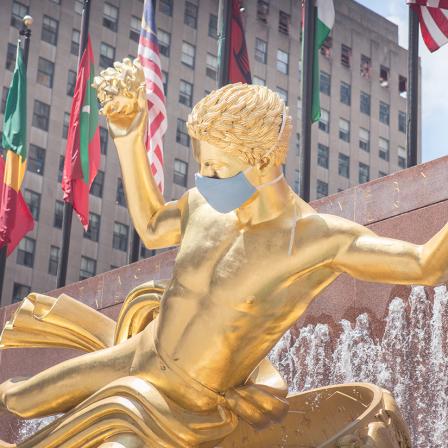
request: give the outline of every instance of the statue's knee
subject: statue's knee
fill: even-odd
[[[10,383],[6,389],[2,392],[1,396],[1,400],[5,408],[10,412],[21,418],[32,418],[36,416],[33,413],[33,408],[30,404],[29,398],[29,394],[24,394],[21,390],[20,383]],[[28,401],[26,398],[28,395]]]

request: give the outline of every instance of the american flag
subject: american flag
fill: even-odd
[[[407,3],[410,4],[418,16],[423,39],[428,48],[432,53],[448,42],[448,0],[408,0]]]
[[[148,104],[148,119],[146,141],[146,147],[151,168],[155,181],[162,193],[164,188],[163,157],[163,137],[167,129],[167,116],[165,104],[165,99],[157,33],[155,21],[155,8],[152,0],[145,0],[142,19],[140,37],[138,49],[138,57],[143,67],[146,84],[146,93]]]

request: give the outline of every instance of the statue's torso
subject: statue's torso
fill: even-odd
[[[338,275],[324,265],[326,255],[325,243],[322,239],[324,230],[311,215],[298,220],[296,224],[295,248],[291,256],[287,255],[294,215],[286,213],[269,222],[246,228],[242,227],[234,213],[223,215],[214,211],[197,195],[190,198],[189,213],[184,218],[182,240],[174,269],[173,280],[162,301],[158,330],[158,340],[164,352],[182,369],[202,383],[220,391],[242,382],[282,335],[305,310],[311,299]]]

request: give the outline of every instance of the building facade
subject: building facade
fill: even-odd
[[[312,200],[401,169],[406,163],[406,91],[407,51],[398,46],[398,26],[351,0],[336,0],[336,25],[320,54],[322,118],[313,127],[311,186]],[[1,306],[19,300],[31,290],[42,292],[55,289],[57,267],[62,241],[62,193],[60,185],[71,104],[75,82],[80,33],[82,0],[6,0],[1,3],[0,27],[5,33],[0,43],[1,124],[14,64],[17,39],[22,17],[28,13],[34,18],[28,67],[28,101],[29,145],[28,168],[22,190],[36,221],[35,227],[8,259]],[[165,139],[165,200],[176,199],[193,184],[196,168],[185,124],[192,105],[216,87],[218,0],[158,0],[156,17],[167,100],[168,130]],[[243,16],[250,62],[254,83],[265,84],[287,100],[294,126],[285,172],[289,183],[297,192],[300,180],[301,48],[299,1],[293,0],[245,0]],[[73,282],[125,264],[132,230],[127,210],[115,148],[107,132],[105,121],[101,117],[101,169],[92,187],[90,198],[91,213],[89,230],[85,233],[75,215],[73,221],[67,282]],[[97,73],[119,59],[136,56],[143,2],[139,0],[91,0],[90,31]],[[142,256],[150,256],[150,251],[142,249]]]

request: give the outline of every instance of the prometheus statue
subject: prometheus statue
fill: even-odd
[[[8,380],[0,386],[0,409],[26,419],[61,413],[66,414],[19,446],[34,447],[258,447],[291,446],[409,448],[408,432],[390,394],[373,386],[357,385],[323,389],[313,396],[321,405],[312,405],[299,394],[287,398],[287,386],[265,357],[284,333],[303,314],[311,301],[343,272],[362,280],[385,283],[435,285],[448,280],[448,225],[422,246],[379,236],[363,226],[336,216],[319,214],[292,191],[283,176],[282,165],[285,161],[292,121],[281,98],[264,86],[233,84],[212,92],[196,104],[188,118],[188,130],[199,169],[195,187],[187,191],[179,200],[165,203],[151,174],[144,142],[147,115],[144,80],[139,64],[126,59],[101,73],[94,82],[119,156],[130,215],[144,245],[151,248],[179,246],[172,278],[164,284],[147,283],[129,293],[116,323],[63,294],[59,299],[31,293],[2,333],[1,347],[68,346],[91,352],[52,367],[28,379]],[[282,430],[294,435],[280,442]],[[332,407],[342,402],[340,416]],[[297,423],[305,414],[308,423]],[[359,423],[350,425],[356,413]],[[274,432],[255,428],[277,428]]]

